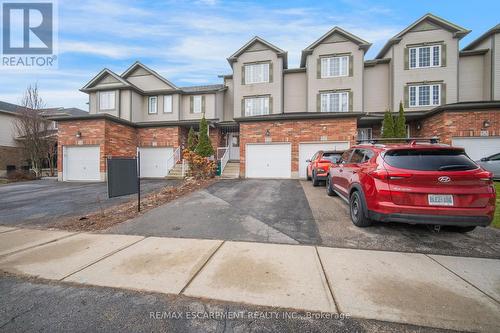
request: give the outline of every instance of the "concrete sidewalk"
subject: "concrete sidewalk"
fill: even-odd
[[[374,251],[292,245],[286,245],[206,240],[78,233],[21,229],[0,229],[0,270],[13,273],[84,284],[185,295],[193,297],[316,312],[346,313],[353,317],[459,330],[500,332],[500,260],[468,258],[381,251]]]

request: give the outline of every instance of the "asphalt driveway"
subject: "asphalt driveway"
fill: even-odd
[[[81,216],[116,204],[131,200],[135,195],[107,199],[107,183],[60,182],[53,180],[38,180],[26,182],[13,183],[0,186],[0,224],[12,226],[33,225],[48,225],[62,218],[73,216]],[[145,193],[159,189],[164,186],[179,183],[175,180],[141,180],[141,190]]]
[[[444,228],[438,233],[424,226],[415,226],[403,224],[376,224],[368,228],[357,228],[351,222],[348,215],[348,207],[341,199],[327,196],[324,187],[313,187],[311,182],[295,180],[253,180],[221,180],[206,189],[198,191],[152,210],[137,218],[113,227],[105,232],[153,236],[160,236],[248,241],[297,244],[310,244],[337,247],[466,256],[500,258],[500,230],[492,228],[478,228],[472,232],[464,234]]]

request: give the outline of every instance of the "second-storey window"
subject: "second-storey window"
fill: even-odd
[[[202,96],[193,96],[193,113],[202,113]]]
[[[172,95],[165,95],[164,97],[164,101],[163,112],[166,113],[172,113]]]
[[[433,85],[423,85],[409,86],[409,107],[428,106],[435,106],[440,105],[441,91],[441,85],[437,84]]]
[[[244,100],[245,116],[250,116],[265,115],[269,114],[269,104],[270,100],[268,96],[261,96],[263,97],[259,97],[245,98]]]
[[[269,63],[261,63],[257,64],[249,64],[245,65],[245,84],[263,83],[268,82],[269,82]]]
[[[348,76],[349,60],[349,56],[335,56],[331,57],[321,57],[321,78],[337,77],[342,76]]]
[[[113,91],[103,91],[99,93],[99,109],[102,110],[111,110],[115,109],[115,92]]]
[[[321,112],[347,112],[349,108],[349,92],[333,92],[331,93],[321,93]]]
[[[411,69],[416,68],[437,67],[441,66],[441,45],[432,45],[434,46],[413,47],[409,49],[409,66]]]
[[[151,114],[157,114],[157,97],[155,96],[151,96],[149,97],[148,98],[148,113]]]

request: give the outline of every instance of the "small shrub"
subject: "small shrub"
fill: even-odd
[[[34,172],[30,171],[20,171],[16,170],[8,173],[7,178],[11,181],[18,181],[29,180],[33,180],[37,179],[36,175]]]
[[[214,178],[216,171],[216,162],[209,159],[209,158],[201,156],[194,152],[189,150],[184,150],[183,158],[187,160],[189,164],[190,170],[190,175],[197,179],[203,179]]]

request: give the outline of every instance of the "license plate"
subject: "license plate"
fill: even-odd
[[[453,206],[453,196],[451,195],[439,195],[429,194],[428,197],[428,204],[434,206]]]

